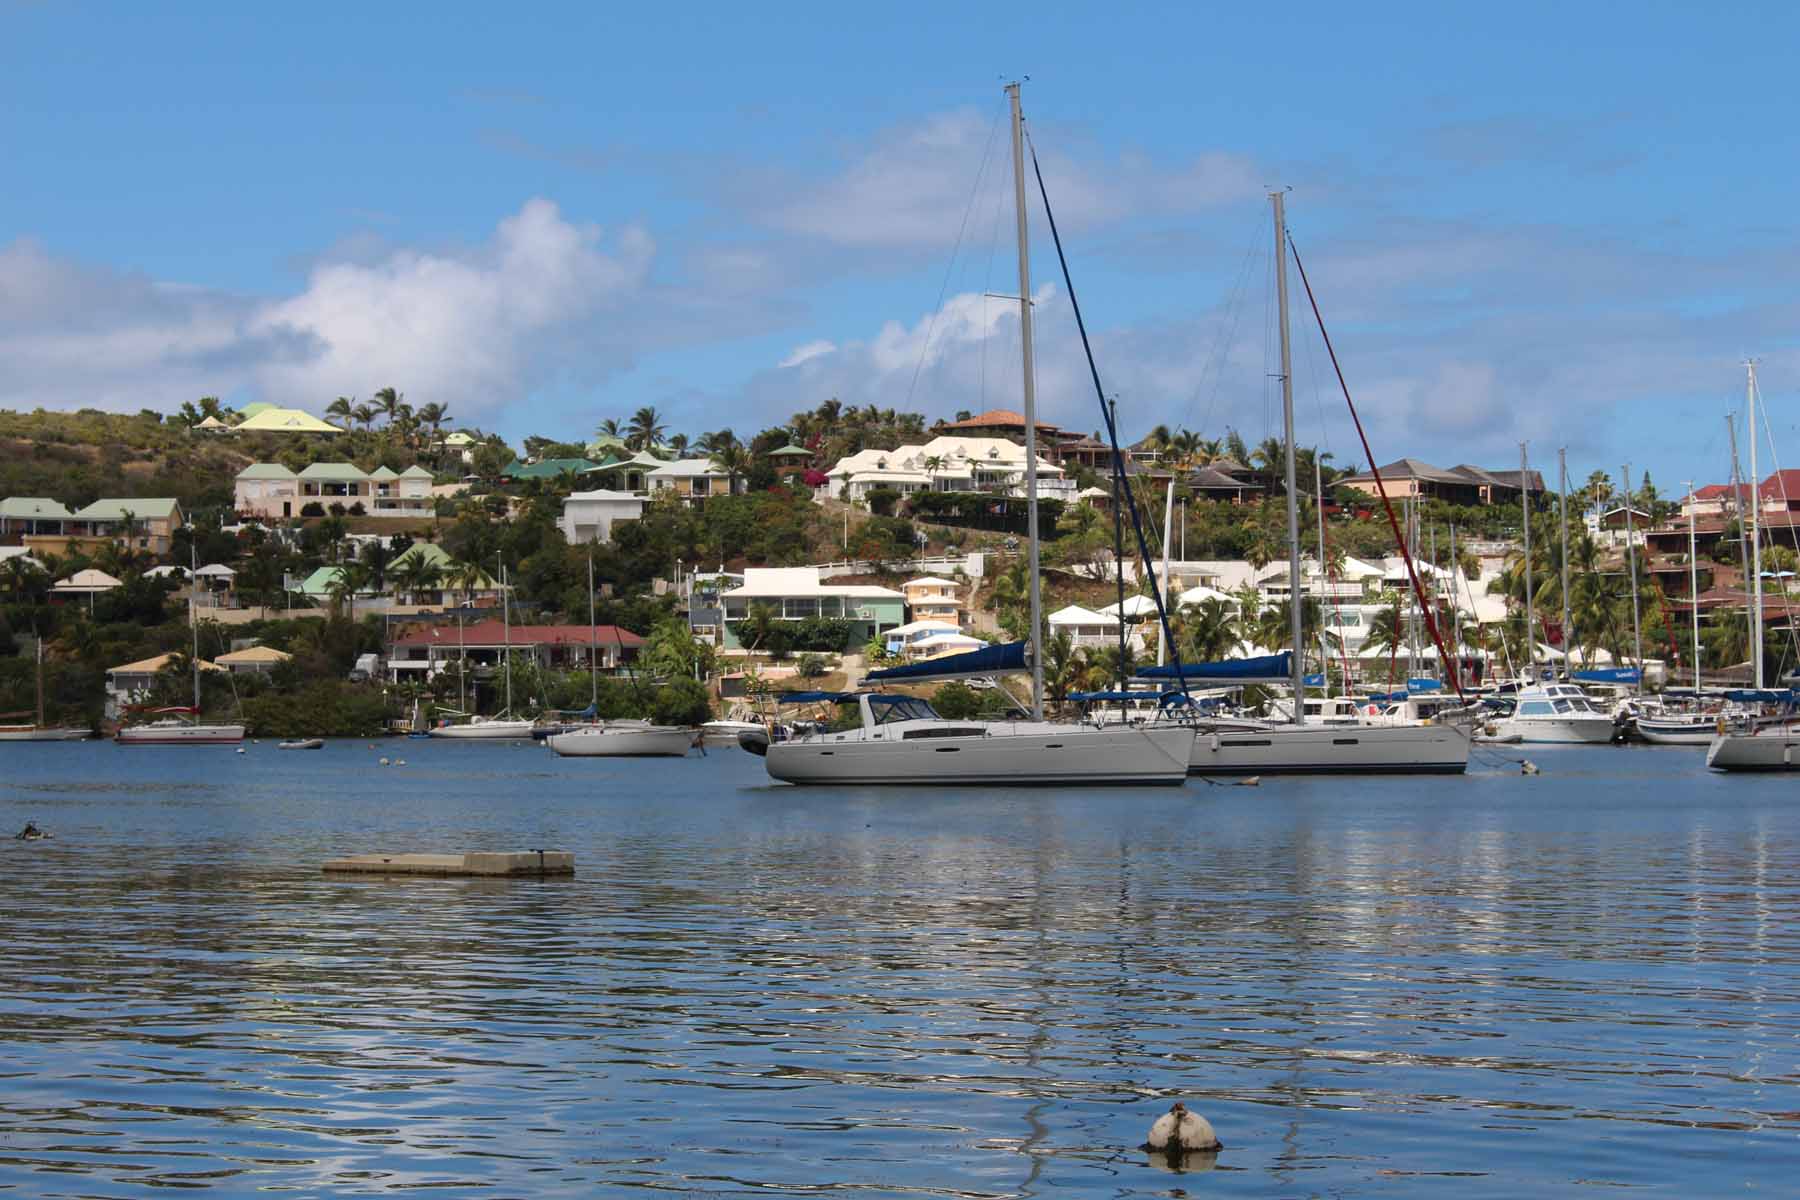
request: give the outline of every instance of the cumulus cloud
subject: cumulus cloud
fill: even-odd
[[[655,249],[647,232],[629,225],[607,240],[597,227],[569,222],[549,201],[534,199],[499,224],[489,243],[464,251],[392,249],[375,256],[321,259],[311,268],[303,290],[272,300],[159,284],[139,275],[60,260],[35,243],[22,240],[0,250],[0,404],[10,406],[169,407],[203,393],[240,394],[315,409],[337,394],[363,394],[392,382],[419,400],[448,402],[463,419],[480,421],[558,372],[600,376],[629,364],[629,351],[613,340],[591,345],[583,332],[643,294]]]

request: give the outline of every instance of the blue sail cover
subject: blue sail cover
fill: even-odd
[[[1186,663],[1142,668],[1137,673],[1138,677],[1148,679],[1173,679],[1178,677],[1190,683],[1225,685],[1262,682],[1285,683],[1291,679],[1292,652],[1283,652],[1273,655],[1208,663]]]
[[[1026,642],[1017,642],[988,646],[979,650],[873,671],[864,678],[866,683],[908,683],[987,676],[1028,671],[1025,654]]]
[[[806,703],[821,703],[836,702],[852,698],[859,693],[851,692],[804,691],[784,693],[776,697],[778,704]]]
[[[1148,691],[1093,691],[1069,693],[1068,699],[1078,703],[1156,701],[1160,704],[1164,703],[1168,695],[1179,695],[1179,693],[1172,693]]]
[[[1637,668],[1605,668],[1574,672],[1571,676],[1572,681],[1591,683],[1633,684],[1641,683],[1641,671]]]

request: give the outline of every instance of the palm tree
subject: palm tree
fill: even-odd
[[[357,406],[355,399],[339,395],[327,408],[326,413],[327,417],[337,418],[347,429],[354,419],[354,413]]]
[[[1185,660],[1199,662],[1214,661],[1229,657],[1238,643],[1236,625],[1231,604],[1222,597],[1209,597],[1196,606],[1185,609],[1178,617],[1173,631],[1180,654]]]
[[[397,392],[395,388],[389,386],[377,390],[372,398],[377,411],[386,416],[387,420],[391,424],[398,412],[404,395]]]
[[[679,457],[684,457],[690,446],[690,441],[687,435],[683,433],[677,433],[668,437],[667,446]]]
[[[365,429],[371,428],[377,414],[377,409],[370,404],[364,403],[355,407],[351,414],[353,420],[363,425]]]
[[[639,408],[631,419],[626,443],[634,450],[649,450],[660,443],[666,431],[666,425],[654,407],[647,406]]]
[[[478,563],[471,561],[451,561],[444,570],[444,583],[462,593],[462,604],[466,607],[471,601],[475,590],[486,587],[490,579]]]
[[[443,571],[436,563],[429,560],[421,553],[415,552],[402,557],[395,572],[396,587],[410,597],[413,604],[418,605],[420,593],[437,590],[443,581]]]
[[[1044,682],[1046,691],[1053,706],[1060,709],[1065,702],[1069,691],[1077,680],[1081,667],[1081,657],[1068,630],[1060,630],[1043,641]]]
[[[1388,651],[1388,683],[1393,684],[1395,661],[1398,649],[1406,643],[1405,617],[1402,611],[1401,599],[1397,593],[1387,592],[1384,597],[1388,605],[1377,612],[1365,643],[1367,648]]]
[[[617,419],[609,417],[603,420],[596,429],[596,437],[601,439],[612,438],[624,439],[624,431]]]
[[[710,461],[712,466],[724,472],[728,478],[730,494],[736,494],[738,490],[738,480],[750,471],[754,463],[747,450],[736,444],[721,447],[713,452]]]

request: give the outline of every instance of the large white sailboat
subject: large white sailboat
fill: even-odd
[[[1032,721],[949,721],[938,715],[926,701],[914,697],[865,693],[853,695],[857,718],[853,727],[821,731],[773,742],[764,729],[741,733],[740,745],[764,757],[770,778],[798,784],[1007,785],[1074,784],[1092,786],[1143,784],[1180,785],[1185,779],[1192,732],[1177,726],[1129,726],[1058,725],[1043,721],[1043,666],[1035,650],[1043,621],[1039,571],[1037,437],[1022,116],[1018,83],[1009,84],[1017,234],[1027,508],[1030,635],[1024,643],[871,674],[870,681],[917,682],[968,673],[992,674],[979,666],[1004,657],[1008,668],[1028,667],[1032,680]]]
[[[1189,771],[1196,775],[1327,774],[1454,774],[1466,772],[1474,727],[1447,720],[1350,728],[1335,724],[1308,724],[1305,702],[1291,707],[1290,725],[1185,717],[1174,718],[1195,733],[1189,756]],[[1283,407],[1289,554],[1290,632],[1294,649],[1281,657],[1292,695],[1304,698],[1303,616],[1286,262],[1287,246],[1283,192],[1272,192],[1273,205],[1281,384]],[[1212,684],[1230,676],[1212,663],[1185,667],[1152,668],[1141,673],[1152,678],[1204,679]]]
[[[190,588],[188,613],[191,635],[191,656],[193,703],[191,708],[172,707],[155,710],[148,715],[157,718],[143,723],[123,726],[115,733],[114,740],[118,745],[191,745],[242,744],[246,728],[240,723],[204,723],[200,722],[201,708],[200,663],[193,595]]]

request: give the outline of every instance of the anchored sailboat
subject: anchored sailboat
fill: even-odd
[[[36,696],[35,723],[30,725],[0,725],[0,741],[66,741],[83,740],[92,736],[92,731],[84,727],[49,727],[45,721],[44,660],[43,639],[39,637],[36,646]]]
[[[201,723],[201,694],[197,623],[191,587],[188,602],[188,615],[191,633],[192,707],[171,707],[153,710],[151,715],[160,719],[120,728],[115,735],[115,743],[122,745],[238,744],[244,740],[245,728],[241,723]]]

